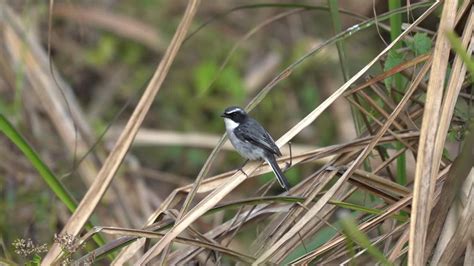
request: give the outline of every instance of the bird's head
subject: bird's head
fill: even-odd
[[[226,127],[232,129],[236,127],[246,120],[248,117],[247,113],[241,108],[236,106],[232,106],[227,108],[226,108],[222,114],[221,113],[221,117],[223,117],[226,124]]]

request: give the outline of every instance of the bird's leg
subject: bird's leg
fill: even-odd
[[[292,165],[292,153],[291,142],[288,142],[290,157],[290,161],[286,163],[284,169],[282,169],[283,172],[287,171]]]
[[[240,172],[239,171],[243,173],[248,179],[250,177],[243,171],[243,167],[248,163],[249,159],[246,159],[244,163],[242,165],[236,172]]]

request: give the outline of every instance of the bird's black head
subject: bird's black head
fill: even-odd
[[[221,117],[228,118],[237,123],[241,123],[247,119],[248,117],[247,113],[241,108],[236,106],[232,106],[227,108],[226,108],[223,114],[221,114]]]

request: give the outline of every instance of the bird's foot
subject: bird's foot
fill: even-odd
[[[236,172],[240,172],[239,171],[243,173],[247,178],[249,178],[248,174],[245,173],[245,171],[243,171],[243,167],[247,164],[249,160],[247,159],[242,165]]]

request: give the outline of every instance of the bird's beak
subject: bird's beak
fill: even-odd
[[[226,113],[222,113],[220,116],[225,118],[226,117],[227,117]]]

